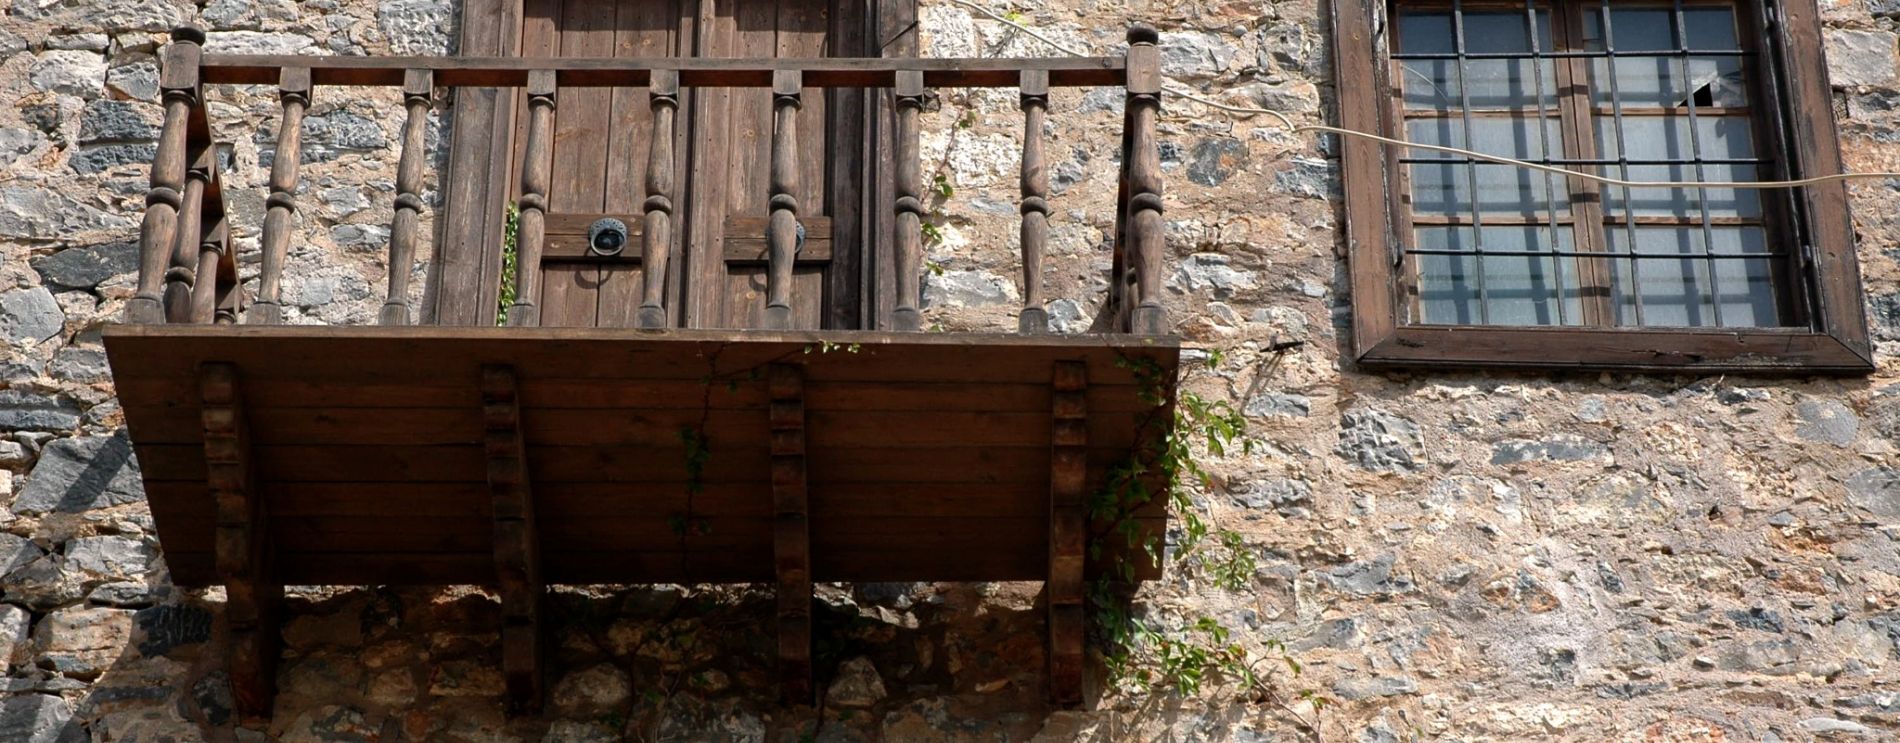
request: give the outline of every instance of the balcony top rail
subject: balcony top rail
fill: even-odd
[[[884,320],[896,331],[921,329],[922,217],[919,116],[931,86],[1020,88],[1024,123],[1020,192],[1023,298],[1020,332],[1048,333],[1041,272],[1050,206],[1043,132],[1051,87],[1123,86],[1126,92],[1116,227],[1108,300],[1099,331],[1159,335],[1169,331],[1159,300],[1163,252],[1162,183],[1155,127],[1161,96],[1156,31],[1139,25],[1130,31],[1126,57],[1005,59],[883,58],[650,58],[646,59],[205,55],[203,31],[179,28],[162,55],[161,86],[165,115],[141,228],[139,285],[125,312],[130,323],[282,323],[281,288],[296,202],[303,116],[315,86],[401,86],[405,113],[390,241],[388,294],[379,321],[392,326],[414,322],[408,298],[421,213],[426,119],[437,87],[520,87],[527,93],[528,114],[520,177],[516,299],[506,318],[509,325],[539,325],[540,260],[545,241],[553,114],[561,87],[646,87],[653,116],[653,142],[646,165],[641,244],[643,296],[636,320],[641,327],[663,327],[667,321],[665,275],[673,252],[673,130],[680,87],[771,88],[773,119],[766,235],[768,274],[764,325],[771,330],[791,328],[791,289],[801,191],[796,154],[799,103],[804,88],[888,88],[894,92],[895,310]],[[202,90],[206,84],[276,84],[281,111],[261,239],[262,265],[255,298],[247,296],[237,274]]]

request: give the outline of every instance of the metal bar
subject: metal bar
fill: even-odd
[[[1548,129],[1548,111],[1542,77],[1544,60],[1541,53],[1540,30],[1536,18],[1535,0],[1525,0],[1525,19],[1528,37],[1531,47],[1538,113],[1537,124],[1541,153],[1547,157],[1551,151]],[[1559,231],[1555,223],[1559,216],[1554,196],[1555,186],[1551,173],[1545,172],[1544,177],[1546,188],[1546,210],[1553,223],[1546,227],[1557,287],[1555,297],[1558,325],[1568,325],[1564,294],[1566,287],[1561,257],[1557,255],[1560,248],[1558,240]],[[1475,172],[1475,162],[1472,166]]]
[[[1446,157],[1440,158],[1422,157],[1399,157],[1399,162],[1405,164],[1473,164],[1500,167],[1511,167],[1496,162],[1466,158]],[[1526,162],[1550,165],[1619,165],[1619,160],[1599,158],[1518,158]],[[1774,159],[1762,158],[1704,158],[1701,163],[1711,165],[1764,165],[1774,163]],[[1664,166],[1693,164],[1694,160],[1660,159],[1631,159],[1628,164],[1634,166]]]
[[[1754,51],[1735,49],[1678,49],[1663,51],[1627,52],[1617,55],[1625,58],[1693,56],[1751,57],[1757,55]],[[1394,60],[1450,60],[1459,57],[1456,53],[1415,52],[1411,53],[1394,53],[1389,56]],[[1604,58],[1610,56],[1604,52],[1581,51],[1548,51],[1540,56],[1553,59]],[[1481,53],[1474,52],[1464,55],[1466,59],[1529,59],[1537,55],[1518,52],[1503,52]]]
[[[1463,0],[1453,0],[1453,20],[1454,40],[1459,76],[1459,90],[1463,131],[1463,149],[1473,149],[1471,129],[1469,82],[1469,66],[1467,61],[1464,29]],[[1467,171],[1467,181],[1470,191],[1472,222],[1471,232],[1474,244],[1478,251],[1476,261],[1480,324],[1489,324],[1489,309],[1488,292],[1484,262],[1483,224],[1480,212],[1481,203],[1475,166],[1468,166]]]
[[[1520,251],[1502,250],[1485,251],[1484,255],[1493,256],[1522,257],[1555,255],[1567,257],[1603,257],[1606,253],[1569,250],[1560,251],[1524,250]],[[1726,254],[1719,254],[1708,257],[1714,260],[1759,259],[1780,257],[1790,254],[1784,250],[1773,252]],[[1477,256],[1476,252],[1448,249],[1408,248],[1403,251],[1406,255],[1432,255]],[[1635,260],[1682,260],[1685,254],[1669,254],[1611,253],[1612,256]]]
[[[1688,88],[1684,102],[1688,112],[1691,153],[1697,182],[1706,180],[1705,167],[1702,162],[1694,88]],[[1703,249],[1705,254],[1713,254],[1714,241],[1708,204],[1708,188],[1695,189],[1700,214],[1704,240]],[[1714,327],[1723,327],[1720,289],[1716,273],[1716,264],[1711,258],[1707,263],[1710,302]],[[1675,0],[1672,15],[1679,50],[1688,50],[1688,39],[1683,0]],[[1688,56],[1677,57],[1677,64],[1685,86],[1693,85]],[[1693,281],[1693,271],[1691,267],[1689,280]]]
[[[1610,84],[1615,137],[1621,179],[1629,180],[1629,173],[1620,88],[1617,80],[1616,61],[1617,57],[1613,39],[1610,0],[1601,0],[1600,9],[1604,48],[1606,53],[1606,75]],[[1639,327],[1644,326],[1642,292],[1637,260],[1630,260],[1630,290],[1634,305],[1635,325]],[[1626,225],[1627,251],[1634,255],[1636,239],[1634,223],[1633,199],[1630,188],[1624,187],[1623,192],[1623,209],[1630,220]]]

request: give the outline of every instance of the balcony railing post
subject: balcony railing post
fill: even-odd
[[[919,115],[926,101],[922,71],[909,70],[895,72],[896,145],[895,182],[895,226],[894,261],[896,297],[891,327],[898,331],[916,331],[921,329],[921,293],[922,219]]]
[[[1043,294],[1041,269],[1047,235],[1048,187],[1043,141],[1043,131],[1048,101],[1049,84],[1047,70],[1026,70],[1021,73],[1020,99],[1025,121],[1020,180],[1021,200],[1021,220],[1020,237],[1024,285],[1024,305],[1019,318],[1019,331],[1023,333],[1043,333],[1049,330]]]
[[[181,27],[171,32],[172,43],[165,49],[160,81],[164,111],[164,119],[150,176],[145,213],[141,227],[138,286],[126,309],[126,322],[138,324],[157,324],[165,321],[164,282],[177,237],[179,215],[186,187],[187,151],[191,112],[200,102],[200,65],[205,32],[192,27]]]
[[[405,74],[403,93],[407,112],[403,134],[396,186],[395,212],[392,225],[388,266],[388,293],[379,318],[382,325],[410,325],[409,285],[414,266],[415,247],[423,203],[420,194],[422,189],[427,118],[434,86],[432,70],[408,70]]]
[[[768,294],[763,323],[767,329],[789,329],[793,327],[792,288],[793,269],[798,248],[797,195],[801,185],[797,154],[797,113],[801,107],[802,76],[798,70],[778,70],[773,73],[773,100],[774,124],[770,166],[770,217],[768,225]]]
[[[167,323],[191,323],[193,310],[192,296],[198,273],[200,248],[203,232],[204,198],[214,165],[215,149],[206,144],[192,147],[192,163],[187,170],[185,186],[175,230],[176,234],[170,257],[170,267],[166,274],[164,304]]]
[[[286,67],[280,71],[279,94],[282,112],[269,182],[269,194],[266,200],[267,210],[262,233],[262,265],[257,298],[249,310],[249,323],[272,325],[282,323],[281,286],[294,220],[301,154],[302,122],[312,94],[311,71],[308,67]]]
[[[195,279],[191,294],[190,322],[197,324],[211,324],[216,321],[218,296],[221,280],[220,269],[226,253],[229,249],[229,230],[228,223],[220,208],[218,218],[205,233],[198,251]]]
[[[676,70],[653,70],[649,86],[650,104],[653,118],[652,133],[645,183],[647,194],[643,207],[645,211],[642,260],[643,296],[637,319],[639,327],[660,328],[668,325],[666,302],[666,279],[672,244],[672,225],[674,178],[674,124],[678,106],[679,76]]]
[[[515,299],[506,319],[510,326],[536,326],[540,323],[538,301],[541,288],[540,264],[545,236],[545,219],[552,154],[552,129],[557,87],[555,71],[550,70],[530,71],[527,89],[530,114],[526,145],[521,172],[521,194],[519,202]]]
[[[1129,246],[1138,289],[1129,314],[1129,331],[1137,334],[1158,335],[1168,333],[1168,318],[1160,302],[1163,258],[1165,251],[1165,227],[1162,217],[1163,184],[1156,130],[1160,105],[1161,81],[1157,31],[1151,26],[1135,25],[1128,33],[1126,125],[1129,131],[1129,148],[1124,160],[1128,164],[1129,198],[1124,207],[1129,215],[1128,228]]]

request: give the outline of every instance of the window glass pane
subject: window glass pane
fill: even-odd
[[[1404,10],[1399,13],[1397,21],[1398,38],[1400,47],[1397,51],[1404,53],[1450,53],[1455,51],[1455,42],[1452,31],[1452,15],[1447,11],[1428,11]]]
[[[1694,140],[1690,135],[1689,116],[1627,116],[1623,118],[1623,137],[1615,137],[1615,119],[1601,116],[1593,120],[1598,151],[1604,159],[1617,159],[1626,148],[1631,161],[1652,162],[1665,160],[1692,161],[1696,146],[1706,160],[1746,160],[1756,157],[1749,118],[1742,116],[1697,116]],[[1761,217],[1760,191],[1737,189],[1631,189],[1632,205],[1639,215],[1700,216],[1701,198],[1707,198],[1711,217]],[[1694,165],[1629,165],[1626,179],[1644,181],[1736,181],[1756,179],[1757,166],[1743,163],[1704,163],[1699,179]],[[1609,188],[1604,191],[1605,207],[1616,217],[1626,208],[1621,188]],[[1613,166],[1602,169],[1606,174],[1621,175],[1622,168]]]
[[[1555,61],[1526,59],[1464,59],[1465,76],[1461,76],[1458,59],[1403,60],[1401,69],[1404,98],[1407,108],[1443,110],[1463,108],[1468,94],[1471,109],[1536,107],[1541,77],[1542,93],[1547,100],[1555,100]],[[1532,50],[1523,12],[1468,12],[1463,13],[1466,54],[1530,54]],[[1458,40],[1454,34],[1453,15],[1448,12],[1402,12],[1398,19],[1398,52],[1413,54],[1451,54],[1457,52]],[[1536,16],[1540,34],[1538,52],[1552,50],[1548,11],[1538,10]]]
[[[1420,323],[1433,324],[1553,325],[1560,323],[1579,324],[1582,314],[1574,257],[1511,255],[1476,255],[1476,237],[1470,227],[1422,227],[1417,230],[1418,249],[1472,251],[1472,255],[1418,255]],[[1572,251],[1570,229],[1539,226],[1487,226],[1482,229],[1486,252],[1550,251],[1554,236],[1558,252]]]
[[[1453,117],[1412,119],[1407,121],[1407,139],[1413,142],[1470,149],[1482,153],[1522,159],[1544,160],[1546,142],[1555,156],[1562,156],[1562,127],[1553,106],[1540,136],[1534,118],[1510,117],[1470,117],[1470,141],[1465,138],[1466,125],[1463,119]],[[1420,150],[1408,151],[1408,157],[1422,158],[1461,159],[1455,154]]]
[[[1706,258],[1704,229],[1698,226],[1684,227],[1636,226],[1636,258],[1614,258],[1615,290],[1619,325],[1637,325],[1636,293],[1641,292],[1641,325],[1659,327],[1703,327],[1716,325],[1715,297],[1721,298],[1721,326],[1736,327],[1779,325],[1773,267],[1778,258]],[[1762,228],[1753,226],[1716,226],[1709,228],[1715,256],[1767,254],[1768,248]],[[1605,230],[1611,251],[1625,251],[1630,232],[1620,225]],[[1712,263],[1716,282],[1711,286],[1710,275]]]
[[[1741,59],[1733,57],[1692,57],[1686,60],[1673,56],[1622,56],[1620,52],[1616,58],[1593,58],[1590,79],[1594,104],[1600,107],[1610,107],[1619,101],[1625,109],[1686,109],[1690,102],[1700,108],[1746,106],[1750,102]],[[1616,73],[1614,89],[1608,76],[1612,65]]]
[[[1473,208],[1472,188],[1474,177],[1477,190],[1476,206],[1479,212],[1488,215],[1511,215],[1534,217],[1547,213],[1551,191],[1547,186],[1562,183],[1561,179],[1552,178],[1548,184],[1543,174],[1507,165],[1483,164],[1479,165],[1420,163],[1411,165],[1413,208],[1419,214],[1469,215]],[[1566,197],[1560,196],[1558,209],[1567,208]]]

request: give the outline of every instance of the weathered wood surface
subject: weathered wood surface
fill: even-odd
[[[250,457],[249,423],[236,365],[224,362],[205,362],[195,377],[199,382],[205,465],[203,482],[210,491],[209,503],[199,492],[193,499],[212,511],[211,535],[215,581],[226,589],[226,661],[237,711],[247,718],[267,717],[272,709],[280,635],[278,621],[284,583],[275,572],[277,550],[270,535],[269,507]]]
[[[177,391],[202,359],[231,360],[246,372],[253,449],[274,516],[269,526],[284,580],[300,583],[493,583],[496,539],[480,369],[502,363],[516,369],[525,469],[533,474],[543,581],[596,582],[775,581],[771,365],[800,366],[812,580],[1044,580],[1050,573],[1049,539],[1057,397],[1049,376],[1057,361],[1077,361],[1090,383],[1083,392],[1086,480],[1095,484],[1132,448],[1138,419],[1154,414],[1120,357],[1149,358],[1172,370],[1178,351],[1172,338],[829,332],[642,331],[375,326],[350,328],[163,326],[110,326],[106,342],[167,558],[180,585],[215,584],[210,558],[215,517],[203,499],[201,405]],[[698,427],[711,443],[702,476],[690,476],[679,432]],[[671,517],[687,511],[688,483],[698,481],[690,510],[711,527],[682,548]],[[1144,526],[1159,535],[1165,513],[1158,507],[1142,514]]]
[[[401,85],[406,70],[423,69],[434,71],[438,86],[522,86],[532,70],[555,70],[561,87],[646,87],[655,69],[679,70],[682,87],[770,87],[774,71],[786,70],[802,72],[805,85],[816,87],[891,87],[900,70],[922,71],[925,85],[936,87],[1015,87],[1022,69],[1048,70],[1052,87],[1120,86],[1125,80],[1125,61],[1118,57],[991,58],[930,59],[906,58],[773,57],[694,57],[533,59],[514,57],[313,57],[261,55],[206,55],[203,64],[203,81],[209,84],[267,84],[275,82],[278,68],[311,65],[318,85]]]
[[[1137,294],[1129,298],[1128,329],[1134,333],[1156,335],[1171,331],[1161,302],[1163,260],[1166,254],[1166,228],[1163,218],[1163,185],[1157,128],[1161,93],[1161,73],[1157,32],[1152,27],[1136,26],[1127,33],[1129,42],[1125,137],[1128,147],[1123,159],[1127,169],[1126,234],[1131,271],[1136,279]]]
[[[807,463],[807,419],[804,401],[804,369],[799,365],[779,363],[771,365],[766,377],[770,399],[768,418],[770,442],[773,544],[777,608],[779,668],[783,700],[788,704],[810,705],[814,698],[811,649],[813,592],[811,519]]]
[[[193,112],[200,103],[200,61],[205,37],[202,31],[185,27],[173,33],[173,43],[165,48],[160,83],[164,115],[146,197],[146,209],[141,226],[138,284],[133,297],[128,300],[125,317],[128,323],[161,323],[165,321],[164,278],[171,261],[185,189],[189,155],[187,148]]]
[[[911,70],[897,73],[895,95],[896,122],[895,127],[895,240],[893,249],[896,296],[891,325],[897,331],[916,331],[921,329],[921,297],[922,221],[923,215],[920,153],[921,133],[919,117],[925,102],[925,86],[921,72]]]
[[[1087,366],[1076,361],[1057,361],[1053,373],[1051,457],[1048,509],[1048,574],[1045,580],[1048,620],[1048,691],[1052,702],[1061,706],[1074,706],[1082,701],[1084,638],[1084,587],[1087,544],[1088,447]]]
[[[307,66],[282,68],[278,83],[281,112],[266,201],[267,209],[262,232],[262,265],[257,296],[246,319],[251,323],[269,325],[282,323],[281,292],[283,273],[288,257],[302,154],[302,122],[312,96],[311,72]]]
[[[489,364],[481,369],[482,414],[485,430],[486,473],[491,497],[490,507],[495,573],[502,604],[502,668],[511,712],[532,712],[540,709],[543,693],[544,632],[540,621],[545,594],[539,548],[535,501],[522,430],[518,380],[513,367]],[[406,513],[414,515],[418,510],[406,509]]]
[[[541,323],[538,304],[541,292],[541,258],[545,235],[545,219],[548,208],[549,170],[552,166],[553,126],[556,86],[551,72],[542,70],[533,73],[528,90],[529,120],[525,151],[521,167],[521,191],[517,232],[516,294],[514,303],[508,310],[507,323],[512,326],[535,326]]]
[[[662,70],[654,73],[649,94],[652,113],[652,130],[645,182],[647,196],[643,206],[645,211],[642,258],[643,267],[641,301],[637,316],[638,327],[659,328],[669,325],[667,305],[667,274],[674,243],[672,226],[675,184],[674,125],[679,105],[678,71]]]
[[[800,93],[802,85],[798,71],[787,70],[774,72],[773,98],[773,125],[770,156],[770,192],[767,237],[769,256],[767,275],[768,292],[764,315],[766,329],[785,330],[793,328],[792,286],[795,255],[799,245],[797,234],[801,177],[798,150],[797,117],[802,104]]]
[[[1019,318],[1019,331],[1025,333],[1047,333],[1048,325],[1044,304],[1041,272],[1047,234],[1049,188],[1043,144],[1049,90],[1047,70],[1027,70],[1022,73],[1020,88],[1021,107],[1024,112],[1024,143],[1021,158],[1020,190],[1021,194],[1021,219],[1020,236],[1024,305]]]
[[[427,119],[434,85],[431,71],[411,70],[406,73],[403,90],[406,112],[396,184],[395,212],[390,239],[388,291],[379,319],[383,325],[407,325],[413,321],[409,299],[410,279],[414,269],[415,253],[423,205],[421,194],[423,186]]]

